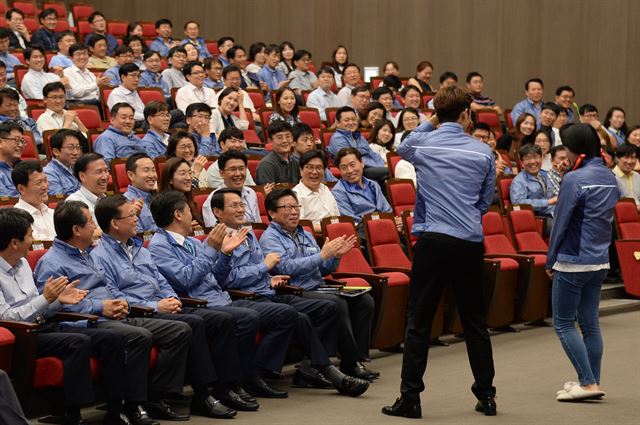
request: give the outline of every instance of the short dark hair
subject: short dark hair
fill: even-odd
[[[11,131],[15,130],[20,131],[20,133],[24,134],[24,130],[16,121],[12,120],[8,120],[0,124],[0,137],[5,137],[10,135]],[[1,101],[2,97],[0,95],[0,104],[2,103]],[[1,93],[4,89],[0,89]],[[6,89],[12,91],[12,89]]]
[[[552,102],[544,102],[541,108],[541,111],[547,109],[552,111],[556,116],[559,114],[562,109],[560,106]]]
[[[150,205],[151,214],[156,225],[161,228],[164,228],[170,225],[173,221],[175,211],[183,209],[188,204],[187,199],[183,193],[175,190],[170,190],[166,191],[160,192],[153,196]]]
[[[229,36],[221,36],[217,41],[217,45],[218,47],[225,43],[225,42],[230,40],[231,41],[234,43],[235,43],[235,39],[233,37]]]
[[[88,222],[82,210],[84,209],[88,210],[89,208],[84,202],[78,201],[66,201],[58,204],[54,212],[54,227],[58,238],[63,241],[67,241],[73,237],[73,227],[76,226],[84,227]]]
[[[9,29],[4,27],[0,27],[0,39],[5,39],[10,37],[10,33],[11,33]]]
[[[475,77],[479,77],[483,80],[483,76],[478,72],[474,71],[471,72],[469,72],[466,77],[466,83],[470,83],[473,78]]]
[[[281,50],[279,46],[275,44],[269,44],[265,49],[265,53],[267,56],[271,54],[271,53],[275,53],[280,54],[281,52]]]
[[[617,148],[615,152],[615,157],[618,158],[628,157],[633,155],[637,156],[638,152],[638,148],[634,145],[627,143],[626,143]]]
[[[375,89],[372,94],[372,99],[377,101],[383,95],[387,94],[393,96],[393,93],[390,88],[385,85],[386,86],[380,86]]]
[[[320,68],[317,72],[317,75],[319,78],[320,74],[329,74],[333,76],[335,79],[334,75],[333,68],[327,65],[321,67]]]
[[[528,143],[521,146],[518,152],[518,155],[520,160],[524,159],[524,157],[530,154],[534,154],[537,155],[542,156],[542,150],[539,146],[532,143]]]
[[[185,111],[185,115],[188,119],[188,117],[192,117],[195,113],[200,112],[205,112],[209,114],[211,114],[211,108],[208,104],[201,102],[197,102],[189,105],[187,107]]]
[[[246,50],[240,45],[235,45],[233,46],[225,52],[226,57],[230,60],[234,58],[237,51],[241,51],[246,53]]]
[[[155,21],[155,28],[158,29],[161,25],[166,24],[167,24],[172,27],[173,27],[173,25],[171,21],[169,19],[165,18],[162,18]]]
[[[50,138],[49,143],[51,150],[56,149],[61,150],[66,138],[71,137],[76,138],[82,145],[82,141],[86,139],[83,134],[76,130],[68,129],[62,129],[55,132]]]
[[[285,132],[290,132],[293,136],[293,131],[291,125],[285,121],[281,120],[277,120],[269,123],[267,130],[270,138],[274,135],[278,133]]]
[[[598,134],[591,124],[566,124],[560,130],[560,135],[563,145],[570,151],[578,155],[584,154],[588,158],[599,157],[602,148]]]
[[[102,12],[98,11],[93,11],[95,12],[91,13],[87,19],[87,21],[92,24],[96,17],[101,17],[105,19],[106,21],[106,18],[104,14]]]
[[[225,79],[226,79],[229,73],[233,72],[237,72],[240,74],[241,74],[241,70],[240,69],[237,65],[233,64],[231,64],[223,68],[222,75],[224,80]]]
[[[310,150],[301,155],[299,159],[299,166],[301,170],[313,159],[317,158],[321,160],[325,169],[327,168],[327,161],[323,151],[319,150]]]
[[[224,142],[226,143],[226,140],[233,138],[244,140],[244,136],[243,131],[235,127],[228,127],[221,131],[220,135],[218,137],[218,143],[220,144]]]
[[[575,95],[575,92],[572,87],[571,87],[567,85],[563,85],[563,86],[558,87],[555,92],[556,97],[557,96],[560,96],[563,91],[568,91]]]
[[[130,171],[134,173],[136,172],[137,168],[137,161],[144,158],[151,159],[149,155],[145,153],[139,152],[135,153],[129,157],[128,158],[126,162],[125,167],[126,171]]]
[[[154,100],[146,104],[143,113],[146,121],[148,121],[148,118],[161,112],[165,111],[169,111],[168,105],[164,102]]]
[[[55,39],[56,43],[59,43],[64,37],[69,36],[73,36],[75,40],[75,33],[69,30],[65,30],[65,31],[60,32],[55,35]]]
[[[167,58],[171,58],[177,53],[182,53],[186,55],[187,54],[185,48],[182,46],[177,46],[172,48],[168,51]]]
[[[38,51],[39,52],[44,56],[44,49],[39,45],[33,45],[24,49],[23,54],[25,60],[30,60],[32,55],[34,51]]]
[[[198,154],[198,144],[194,136],[190,132],[183,130],[179,130],[170,137],[167,144],[166,157],[174,157],[176,151],[177,145],[179,141],[186,138],[192,141],[193,145],[194,145],[195,151],[194,155],[197,156]]]
[[[186,31],[186,29],[188,25],[193,23],[194,25],[195,23],[198,28],[200,27],[200,25],[197,21],[193,20],[190,20],[186,21],[183,27]]]
[[[9,20],[11,19],[11,15],[14,13],[18,14],[19,15],[24,18],[25,14],[19,9],[15,8],[11,8],[6,11],[5,16],[6,19]]]
[[[98,34],[92,34],[88,37],[87,44],[91,47],[95,47],[95,44],[100,41],[105,41],[107,44],[107,40],[105,36]]]
[[[49,93],[61,90],[66,93],[66,88],[61,82],[57,81],[55,82],[48,83],[43,87],[42,91],[44,98],[48,97]]]
[[[209,57],[208,57],[203,60],[203,66],[206,71],[210,70],[213,68],[213,64],[216,63],[222,68],[223,67],[222,63],[219,58]]]
[[[120,109],[127,108],[128,108],[135,112],[135,110],[133,106],[128,103],[124,102],[120,102],[113,105],[110,111],[111,116],[113,117],[117,115]]]
[[[297,123],[292,126],[292,133],[294,140],[296,140],[303,135],[314,135],[313,131],[310,126],[305,123],[301,122]]]
[[[555,158],[558,152],[562,151],[566,151],[566,147],[562,145],[558,145],[551,148],[550,153],[552,161]]]
[[[466,110],[469,109],[472,102],[472,97],[468,91],[457,86],[454,86],[438,91],[433,99],[436,110],[436,114],[440,122],[453,122],[457,121],[461,113]]]
[[[237,151],[233,151],[228,151],[221,154],[218,158],[217,162],[219,170],[223,170],[225,167],[228,161],[233,159],[242,160],[247,167],[248,161],[246,156],[243,152]]]
[[[80,172],[86,172],[89,164],[95,161],[100,160],[104,160],[103,154],[95,153],[88,153],[80,156],[74,165],[74,175],[79,182],[80,180]]]
[[[290,188],[275,188],[266,196],[265,201],[265,207],[268,212],[273,212],[277,211],[278,207],[278,200],[284,197],[289,196],[293,197],[297,201],[298,199],[296,193]]]
[[[28,212],[12,207],[10,208],[0,208],[0,251],[6,250],[13,239],[17,239],[23,242],[29,228],[34,221],[34,219]]]
[[[539,78],[531,78],[525,82],[525,90],[528,90],[530,83],[534,83],[532,82],[539,83],[544,89],[544,84],[542,80]]]
[[[15,100],[13,101],[19,102],[19,95],[17,91],[8,87],[5,87],[0,89],[0,104],[1,106],[4,101],[4,99]]]
[[[304,56],[308,56],[310,60],[312,58],[312,54],[308,51],[303,49],[301,49],[296,51],[295,52],[293,56],[292,61],[297,61],[301,60]]]
[[[218,98],[217,100],[219,105],[220,105],[223,99],[233,93],[237,93],[240,90],[234,87],[226,87],[218,94]]]
[[[160,59],[161,57],[160,53],[154,50],[147,50],[143,55],[143,61],[145,61],[152,57],[152,56],[157,55]]]
[[[55,9],[51,8],[47,8],[43,10],[38,15],[38,19],[40,23],[48,16],[53,15],[57,18],[58,16],[57,12]]]
[[[369,92],[369,90],[364,86],[357,86],[352,89],[351,90],[350,94],[351,96],[355,96],[359,93],[364,92]]]
[[[335,119],[336,121],[340,121],[343,114],[348,113],[350,112],[355,114],[357,118],[358,115],[354,108],[350,106],[344,106],[339,108],[336,112]]]
[[[340,149],[335,156],[335,160],[334,163],[338,166],[340,165],[341,159],[348,155],[352,155],[351,154],[355,155],[358,160],[362,162],[362,155],[360,151],[358,149],[350,147],[347,147]]]
[[[596,106],[592,104],[590,104],[586,103],[588,104],[583,104],[579,109],[579,114],[581,115],[585,115],[583,114],[593,112],[597,113],[599,112]]]
[[[88,51],[88,50],[87,46],[84,45],[79,43],[75,43],[69,47],[69,52],[68,50],[69,56],[73,56],[74,54],[75,53],[79,51]]]
[[[356,64],[352,62],[350,62],[345,64],[343,70],[343,75],[345,71],[346,73],[347,68],[351,67],[355,67],[358,71],[359,73],[361,72],[360,67]]]
[[[445,81],[450,78],[458,82],[458,78],[456,74],[450,71],[447,71],[442,74],[439,79],[440,84],[441,84]]]
[[[126,76],[131,73],[140,71],[140,68],[134,63],[126,63],[128,64],[124,64],[119,68],[118,72],[120,77]]]
[[[101,198],[96,204],[94,212],[99,226],[103,232],[108,233],[111,228],[111,221],[119,217],[120,213],[119,208],[130,201],[122,194],[117,194]]]
[[[117,47],[114,52],[114,57],[124,55],[128,53],[133,53],[133,50],[126,44],[124,44]]]
[[[396,132],[398,133],[403,132],[405,131],[403,119],[406,114],[413,114],[420,119],[420,112],[416,109],[412,107],[405,107],[400,113],[398,116],[398,123],[396,128]]]
[[[242,198],[242,195],[240,191],[235,189],[227,188],[220,188],[213,193],[210,203],[212,210],[216,208],[222,210],[224,209],[224,195],[228,193],[237,195]]]
[[[473,126],[472,130],[472,134],[475,130],[483,130],[489,132],[491,131],[491,129],[489,125],[487,123],[483,122],[476,122]]]
[[[185,64],[185,65],[182,70],[182,72],[185,77],[185,78],[191,74],[194,67],[199,66],[203,68],[204,71],[204,65],[199,61],[190,61]]]
[[[388,87],[393,88],[396,90],[400,90],[402,87],[402,81],[398,76],[394,75],[388,75],[383,78],[383,82],[384,87]]]
[[[32,173],[37,172],[42,173],[43,169],[38,160],[24,160],[19,162],[14,166],[11,174],[11,178],[13,183],[17,189],[18,185],[28,186],[29,181],[29,177]]]

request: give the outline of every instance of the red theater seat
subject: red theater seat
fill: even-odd
[[[395,215],[400,216],[404,210],[415,209],[416,197],[416,190],[413,181],[409,179],[390,179],[386,182],[389,198]]]

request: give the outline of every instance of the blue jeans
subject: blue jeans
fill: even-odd
[[[599,326],[599,305],[601,285],[608,271],[604,269],[593,272],[580,272],[572,273],[554,271],[552,292],[553,324],[564,350],[576,370],[581,387],[600,383],[600,372],[603,344]],[[576,317],[582,333],[581,337],[574,324]]]

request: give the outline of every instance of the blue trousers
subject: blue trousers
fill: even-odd
[[[604,269],[593,272],[555,272],[553,278],[552,294],[553,316],[553,325],[564,350],[575,369],[581,386],[585,386],[600,383],[601,360],[603,351],[603,343],[599,325],[599,305],[601,285],[608,271]],[[576,319],[577,319],[582,335],[579,334],[575,326]]]

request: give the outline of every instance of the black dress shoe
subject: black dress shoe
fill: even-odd
[[[244,389],[251,395],[256,397],[269,398],[287,398],[289,392],[277,390],[269,386],[264,380],[260,378],[256,378],[253,382],[244,383]],[[242,397],[240,393],[238,394]]]
[[[237,413],[234,409],[229,408],[211,396],[208,396],[205,400],[199,401],[195,401],[191,403],[191,413],[195,415],[221,419],[232,419]]]
[[[189,421],[189,415],[179,413],[173,410],[171,406],[163,401],[159,402],[146,402],[145,407],[147,411],[149,416],[154,419],[166,420],[173,421]]]
[[[357,397],[366,392],[369,386],[369,381],[352,377],[353,376],[345,375],[342,379],[334,384],[335,389],[342,394],[354,397]]]
[[[133,411],[126,412],[125,415],[128,419],[132,425],[160,425],[159,423],[151,419],[145,409],[141,406],[137,406],[137,408]]]
[[[336,387],[327,378],[318,371],[314,369],[306,370],[301,370],[299,367],[294,374],[293,378],[293,382],[294,386],[304,388],[332,389]]]
[[[242,387],[238,385],[233,388],[233,390],[239,397],[245,401],[253,403],[257,403],[257,400],[251,395]]]
[[[483,412],[487,416],[496,416],[497,412],[496,410],[497,408],[496,403],[494,398],[488,398],[483,400],[479,400],[474,409],[479,412]]]
[[[214,397],[218,399],[222,403],[227,406],[238,411],[257,411],[260,405],[256,402],[250,402],[243,400],[234,390],[230,390],[226,393],[220,392],[214,392]]]
[[[349,370],[341,368],[340,370],[344,373],[353,377],[369,381],[372,381],[379,378],[380,374],[379,372],[370,370],[366,368],[361,364],[357,364],[353,369]]]
[[[421,406],[419,402],[409,402],[401,397],[395,400],[395,403],[391,406],[386,406],[382,408],[382,413],[386,415],[392,416],[396,416],[410,418],[421,418]]]

